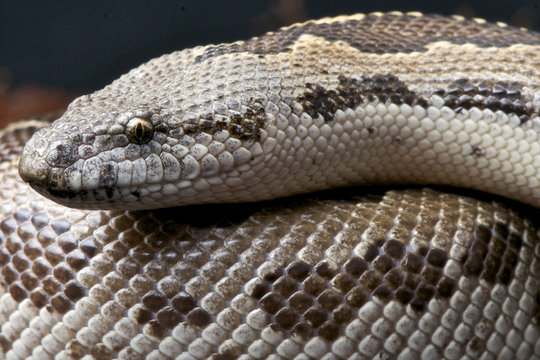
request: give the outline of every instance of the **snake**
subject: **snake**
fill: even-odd
[[[540,358],[540,79],[540,33],[464,17],[394,12],[339,16],[295,24],[245,41],[196,47],[161,56],[135,68],[101,90],[75,99],[56,121],[36,119],[15,123],[0,131],[0,343],[2,359],[511,359]]]

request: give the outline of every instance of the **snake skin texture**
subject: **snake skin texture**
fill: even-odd
[[[17,125],[2,132],[0,209],[1,253],[0,342],[5,358],[108,359],[416,359],[525,359],[540,358],[540,249],[538,221],[540,202],[540,35],[530,31],[463,18],[398,12],[328,18],[295,25],[246,41],[193,48],[162,56],[138,67],[98,92],[76,99],[59,119],[48,126],[36,122]],[[360,188],[258,202],[322,189],[372,183],[430,184],[469,188],[509,198],[498,202],[426,189],[390,190],[369,195]],[[208,203],[253,202],[248,204],[208,205]]]
[[[488,203],[462,196],[425,190],[390,191],[370,196],[349,189],[346,194],[284,199],[273,203],[192,207],[135,212],[78,210],[65,208],[33,192],[17,175],[18,152],[33,130],[46,124],[34,123],[5,131],[0,138],[0,175],[0,270],[0,359],[349,359],[512,359],[540,358],[540,233],[534,211],[516,212],[498,203]]]
[[[129,210],[203,203],[255,201],[346,185],[372,183],[443,184],[491,192],[540,207],[540,34],[477,20],[417,14],[389,13],[338,17],[298,24],[243,42],[193,48],[162,56],[138,67],[100,91],[75,100],[61,118],[26,144],[20,166],[20,175],[39,192],[70,207]]]

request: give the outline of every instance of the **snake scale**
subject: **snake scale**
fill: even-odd
[[[246,41],[186,49],[147,62],[96,93],[77,98],[53,124],[36,120],[13,125],[0,132],[0,269],[0,357],[8,359],[393,359],[483,359],[540,358],[540,234],[538,218],[540,199],[540,35],[527,30],[456,17],[393,12],[327,18],[294,25]],[[414,184],[389,190],[359,187],[304,195],[289,196],[353,184]],[[423,184],[453,186],[444,192],[416,187]],[[457,186],[494,194],[464,193]],[[252,202],[247,204],[195,204]]]

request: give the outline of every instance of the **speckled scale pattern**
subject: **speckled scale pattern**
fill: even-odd
[[[192,204],[257,201],[340,186],[371,183],[438,184],[473,188],[507,197],[540,207],[540,34],[531,31],[457,17],[424,16],[418,13],[376,13],[326,18],[292,26],[246,41],[181,50],[152,60],[129,72],[102,90],[75,100],[60,119],[27,143],[20,166],[21,174],[39,192],[70,207],[129,210]],[[138,117],[151,122],[156,130],[151,142],[140,145],[129,142],[125,134],[128,121]]]
[[[405,14],[393,13],[360,15],[343,21],[339,18],[332,18],[298,24],[243,42],[208,47],[195,61],[199,62],[222,54],[245,51],[256,54],[269,54],[289,51],[301,35],[310,34],[332,41],[340,40],[359,50],[370,53],[407,53],[415,51],[425,51],[425,45],[435,41],[448,41],[456,44],[471,43],[483,47],[499,46],[503,47],[515,44],[538,44],[536,35],[515,29],[510,30],[499,27],[487,26],[481,21],[466,20],[456,21],[457,17],[451,18],[438,15],[428,15],[420,16],[416,13]]]
[[[266,204],[184,208],[134,212],[74,210],[63,207],[34,193],[17,175],[17,155],[0,161],[1,182],[0,193],[0,359],[299,359],[446,358],[527,359],[540,357],[539,297],[540,291],[540,235],[534,211],[514,211],[498,203],[487,203],[468,197],[425,190],[396,190],[367,196],[358,191],[322,197],[288,199]],[[15,153],[28,133],[18,130],[1,133],[3,151]]]

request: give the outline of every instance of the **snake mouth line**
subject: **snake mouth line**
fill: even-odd
[[[32,181],[28,181],[29,186],[38,193],[44,196],[52,199],[66,206],[74,208],[102,208],[106,207],[113,208],[121,192],[116,188],[104,188],[92,190],[78,190],[60,189],[52,187],[44,187],[42,183],[37,183]],[[133,198],[139,198],[137,191],[132,191]],[[95,203],[95,207],[91,205]],[[110,207],[106,205],[110,203]]]

